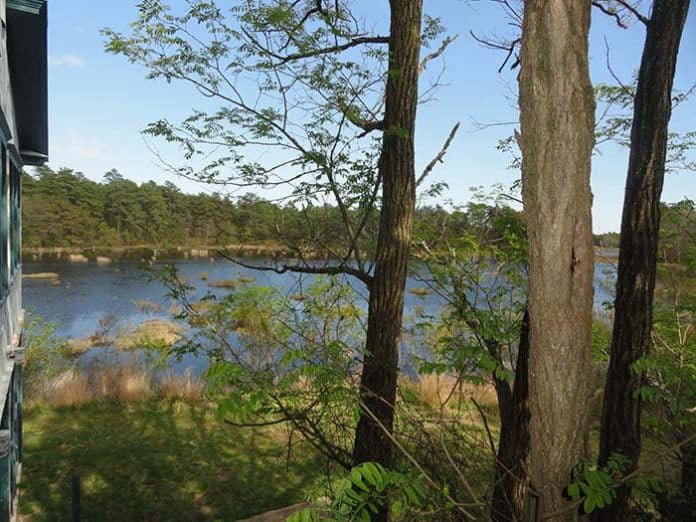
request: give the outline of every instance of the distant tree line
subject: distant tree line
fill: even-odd
[[[689,249],[694,249],[694,240],[696,236],[696,203],[692,200],[687,198],[674,203],[660,203],[661,218],[658,255],[660,261],[670,263],[683,264],[689,253]],[[617,231],[594,235],[594,242],[595,246],[607,248],[619,248],[620,235]]]
[[[161,184],[151,181],[138,185],[115,170],[106,173],[101,183],[69,168],[54,170],[45,166],[23,177],[23,247],[34,247],[164,245],[191,246],[228,244],[232,243],[281,245],[307,241],[308,232],[317,245],[339,244],[345,239],[339,208],[329,205],[300,208],[290,203],[275,203],[249,193],[233,198],[215,193],[186,194],[170,181]],[[519,212],[498,202],[489,200],[470,203],[464,207],[421,206],[415,211],[414,240],[435,249],[456,246],[469,234],[498,233],[502,239],[510,227],[517,227],[522,218]],[[664,261],[680,263],[696,233],[696,206],[693,201],[686,199],[676,203],[662,203],[660,255]],[[610,232],[593,236],[596,247],[618,248],[619,233]],[[368,226],[367,251],[375,239],[377,224],[373,222]]]
[[[114,170],[105,173],[102,182],[93,181],[81,173],[65,168],[54,170],[42,166],[32,175],[23,175],[23,246],[28,247],[83,246],[118,246],[142,244],[172,244],[181,245],[222,244],[233,239],[243,241],[269,239],[273,234],[272,228],[280,213],[280,207],[262,200],[250,193],[235,200],[216,194],[184,194],[171,181],[161,185],[151,181],[139,185]]]
[[[45,166],[23,177],[23,247],[33,247],[163,245],[185,246],[243,244],[295,245],[301,242],[323,247],[326,252],[347,240],[339,209],[333,205],[299,206],[289,202],[271,202],[251,193],[232,198],[218,193],[186,194],[170,181],[160,184],[153,181],[138,184],[114,170],[107,172],[101,182],[93,181],[81,173],[67,168],[55,170]],[[464,208],[447,209],[441,206],[423,206],[416,210],[414,239],[419,243],[425,241],[431,249],[457,244],[468,232],[486,227],[500,228],[500,234],[504,233],[505,223],[519,220],[519,213],[509,207],[484,203],[473,203]],[[376,240],[378,224],[375,218],[368,223],[363,241],[365,250],[370,253]]]

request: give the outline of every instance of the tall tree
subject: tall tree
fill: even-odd
[[[362,19],[351,12],[351,2],[316,0],[243,0],[227,11],[208,1],[189,2],[179,15],[157,0],[141,1],[140,14],[129,36],[107,31],[107,49],[146,66],[152,77],[189,83],[205,96],[209,111],[198,110],[178,125],[163,119],[150,125],[147,132],[183,147],[186,164],[171,168],[176,174],[222,186],[271,188],[285,186],[298,206],[314,208],[332,200],[339,212],[346,242],[338,249],[321,243],[310,246],[332,254],[327,263],[308,262],[307,247],[300,242],[288,245],[300,261],[254,268],[305,273],[346,274],[360,278],[369,290],[368,324],[361,382],[361,406],[353,456],[354,463],[370,460],[391,466],[392,448],[388,433],[392,429],[403,302],[415,203],[414,139],[419,77],[427,62],[440,56],[451,40],[446,38],[441,47],[420,61],[421,42],[439,35],[438,22],[430,19],[421,33],[422,0],[389,0],[391,8],[389,34],[375,36]],[[381,221],[376,246],[365,239],[367,227],[376,213]],[[257,160],[261,155],[270,158],[263,164]],[[374,139],[374,132],[382,132],[381,140]]]
[[[418,78],[422,8],[422,0],[391,0],[391,16],[388,72],[386,89],[383,144],[378,166],[378,175],[382,182],[382,206],[374,272],[369,298],[366,348],[361,379],[361,415],[356,431],[353,457],[355,465],[367,461],[375,461],[389,467],[392,461],[392,444],[388,437],[393,427],[398,371],[398,344],[401,334],[405,286],[409,259],[416,198],[416,180],[414,162],[414,142],[416,111],[418,99]]]
[[[520,106],[523,200],[528,227],[529,263],[528,305],[530,325],[529,386],[530,426],[529,474],[538,516],[559,520],[575,520],[577,513],[564,497],[563,489],[570,482],[572,469],[581,456],[589,409],[589,377],[591,369],[591,355],[593,254],[591,220],[590,168],[594,136],[594,97],[589,75],[588,42],[591,0],[526,0],[524,4],[519,101]]]
[[[638,391],[644,377],[633,370],[633,365],[646,354],[651,342],[652,314],[660,223],[660,200],[664,178],[668,136],[668,126],[672,105],[672,87],[680,41],[689,6],[689,0],[654,0],[651,19],[640,18],[648,26],[635,95],[634,112],[630,142],[630,154],[621,227],[619,262],[616,292],[614,325],[609,366],[604,395],[599,462],[604,465],[614,452],[621,452],[630,459],[629,473],[636,468],[641,449],[640,416],[641,400]],[[631,516],[629,487],[625,485],[618,490],[615,501],[594,516],[595,520],[618,522],[629,521]]]

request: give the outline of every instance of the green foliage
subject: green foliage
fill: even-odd
[[[614,142],[625,148],[630,147],[630,134],[633,118],[632,111],[634,103],[635,82],[629,86],[602,84],[595,86],[595,94],[600,113],[597,119],[595,135],[597,148],[606,142]],[[668,138],[666,168],[667,172],[696,172],[696,162],[692,153],[696,148],[696,131],[681,133],[669,133]],[[672,99],[672,105],[675,109],[683,102],[691,97],[693,93],[693,88],[685,92],[674,93]]]
[[[479,191],[475,195],[475,200],[464,209],[455,209],[451,215],[466,225],[457,229],[459,234],[444,254],[429,251],[425,259],[427,267],[426,283],[446,298],[448,304],[439,320],[433,322],[431,318],[421,318],[414,333],[417,339],[431,348],[434,356],[422,362],[420,370],[425,373],[454,373],[466,379],[481,382],[482,375],[503,381],[511,381],[510,368],[515,368],[521,321],[525,303],[527,242],[520,214],[503,204],[501,194],[489,196]],[[447,241],[447,236],[441,237],[437,245]]]
[[[301,207],[291,204],[276,204],[251,193],[233,199],[215,194],[185,194],[170,182],[160,185],[151,181],[140,185],[126,179],[114,170],[107,173],[101,183],[92,181],[80,173],[67,169],[54,171],[47,167],[39,167],[33,176],[24,175],[23,226],[23,247],[152,245],[181,246],[244,244],[248,243],[274,246],[282,242],[310,247],[318,255],[339,251],[349,240],[342,222],[341,210],[336,206],[325,205]],[[477,224],[461,209],[448,210],[439,206],[417,208],[415,216],[416,241],[425,241],[435,249],[445,248],[449,244],[457,244],[458,238]],[[376,241],[377,229],[376,214],[367,220],[361,245],[368,254]],[[366,181],[357,173],[346,173],[346,182],[354,185],[351,191],[360,192],[359,185]],[[357,199],[347,201],[358,206],[368,203]],[[507,211],[498,209],[501,219]],[[370,162],[366,159],[363,168],[367,169]],[[354,211],[349,211],[350,215],[358,219]],[[482,208],[478,212],[493,212]]]
[[[584,462],[577,466],[573,471],[573,481],[567,487],[566,491],[569,498],[581,503],[584,513],[589,514],[598,509],[602,509],[613,502],[616,497],[616,488],[625,483],[631,485],[631,495],[639,502],[643,503],[653,498],[656,493],[662,490],[662,482],[655,477],[642,475],[627,477],[626,472],[629,468],[629,459],[621,453],[613,453],[608,460],[606,466],[599,467],[592,463]]]
[[[682,265],[692,272],[696,270],[696,205],[693,200],[686,198],[681,201],[670,204],[661,204],[661,217],[658,254],[663,262]]]
[[[37,169],[34,176],[24,175],[23,212],[23,243],[24,247],[79,246],[107,246],[149,244],[153,245],[222,244],[231,240],[245,241],[250,238],[269,239],[278,208],[252,196],[242,197],[236,202],[218,195],[189,195],[181,193],[177,187],[168,182],[163,185],[149,182],[138,185],[112,170],[106,173],[101,184],[69,169],[52,170],[45,166]],[[249,224],[250,204],[254,215],[254,221]]]
[[[49,380],[67,369],[70,365],[70,350],[65,340],[56,336],[56,325],[35,314],[28,313],[25,321],[23,334],[27,348],[23,368],[23,377],[26,397],[30,401],[36,396],[43,392]]]
[[[609,355],[611,343],[612,330],[608,320],[602,317],[597,317],[593,320],[592,327],[592,346],[593,360],[607,362],[609,359]]]
[[[313,212],[330,200],[343,208],[337,232],[345,240],[348,220],[354,230],[363,231],[375,205],[375,174],[380,141],[364,134],[359,122],[377,119],[380,106],[387,58],[382,42],[354,47],[352,54],[325,50],[370,32],[351,12],[349,3],[336,2],[317,9],[302,2],[291,3],[275,0],[246,0],[227,10],[211,2],[198,1],[172,6],[153,0],[138,3],[139,13],[128,35],[105,29],[106,50],[147,67],[149,78],[189,83],[205,96],[207,110],[196,110],[178,124],[163,118],[149,124],[144,133],[182,147],[185,163],[171,169],[179,175],[218,186],[272,188],[285,184],[291,193],[290,201],[309,212],[301,216],[322,227],[322,213]],[[254,160],[270,149],[272,161]],[[429,35],[435,36],[438,23],[427,24]]]
[[[364,340],[363,313],[357,302],[358,297],[344,279],[319,277],[312,284],[298,288],[302,293],[292,296],[285,295],[275,288],[239,284],[221,299],[209,294],[195,300],[190,288],[180,281],[174,268],[169,268],[156,274],[170,287],[172,297],[183,307],[178,319],[188,323],[192,332],[173,349],[179,355],[190,353],[207,356],[212,361],[206,375],[209,397],[217,403],[219,417],[229,423],[242,425],[287,423],[315,441],[327,455],[344,466],[350,462],[351,446],[351,428],[358,414],[358,401],[356,384],[357,364],[361,360]]]
[[[359,266],[374,254],[379,213],[381,181],[377,176],[382,143],[385,79],[398,71],[388,71],[388,35],[373,35],[373,28],[352,2],[288,2],[284,0],[244,0],[229,6],[201,0],[171,5],[158,0],[144,0],[138,3],[138,15],[126,33],[103,29],[106,50],[145,67],[149,78],[190,85],[205,100],[204,109],[197,109],[178,123],[164,118],[151,122],[143,132],[180,148],[184,162],[169,161],[172,173],[215,186],[273,189],[284,186],[288,201],[296,210],[298,220],[286,226],[282,221],[276,236],[301,250],[308,247],[343,259],[354,258]],[[444,32],[439,19],[424,15],[421,39],[426,48]],[[403,136],[403,129],[385,129]],[[436,193],[442,186],[436,184],[431,189]]]
[[[420,509],[425,506],[427,497],[418,477],[386,469],[378,463],[367,462],[352,468],[345,479],[340,482],[333,496],[331,504],[328,508],[311,508],[300,510],[289,517],[287,522],[307,522],[321,520],[340,522],[358,521],[369,522],[372,514],[376,514],[381,509],[388,508],[393,520],[401,520],[406,512]]]
[[[653,405],[651,411],[655,413],[649,417],[647,424],[668,445],[672,442],[685,441],[696,429],[692,407],[696,401],[696,289],[696,273],[690,264],[691,258],[687,255],[684,259],[686,265],[677,266],[665,265],[661,267],[659,277],[662,284],[656,293],[656,298],[653,309],[653,347],[647,355],[634,363],[633,370],[644,375],[643,385],[636,391],[644,401]],[[689,456],[693,442],[679,452]]]

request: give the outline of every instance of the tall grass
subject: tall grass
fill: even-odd
[[[49,386],[48,392],[44,396],[44,402],[47,402],[53,406],[60,407],[74,406],[83,404],[93,399],[92,391],[88,377],[76,369],[71,368],[58,375]]]
[[[102,366],[87,368],[71,367],[51,378],[46,378],[41,386],[34,387],[26,401],[30,403],[42,403],[57,407],[79,406],[92,401],[113,401],[125,404],[134,404],[152,399],[179,400],[190,402],[197,401],[202,395],[204,383],[200,377],[195,376],[190,368],[179,374],[170,371],[156,379],[140,364],[134,361],[129,363],[112,363]]]
[[[198,400],[201,397],[204,385],[203,380],[199,377],[193,375],[191,368],[187,368],[182,375],[175,373],[170,370],[159,379],[159,389],[161,398],[166,400],[179,399],[191,402]]]
[[[487,413],[497,414],[497,397],[494,387],[490,384],[476,384],[466,381],[458,380],[448,375],[426,374],[413,379],[405,379],[400,382],[401,388],[415,395],[420,404],[434,409],[457,408],[459,404],[473,400]]]
[[[152,398],[154,395],[150,377],[144,369],[136,363],[103,366],[92,372],[91,379],[94,399],[111,400],[124,403],[136,403]]]

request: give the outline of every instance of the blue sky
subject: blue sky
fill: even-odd
[[[186,86],[147,80],[144,69],[127,63],[123,58],[105,54],[100,29],[106,27],[124,31],[136,13],[135,0],[49,0],[49,88],[50,166],[67,167],[84,172],[89,178],[100,179],[107,170],[114,168],[137,182],[170,180],[188,192],[208,191],[207,187],[170,176],[159,167],[140,132],[147,123],[165,116],[175,121],[199,103],[200,97]],[[446,182],[450,188],[442,197],[460,203],[467,201],[472,186],[509,185],[517,174],[506,168],[510,158],[496,150],[498,140],[511,134],[516,125],[493,125],[481,130],[480,124],[516,121],[516,71],[496,72],[504,55],[483,48],[469,36],[470,31],[480,34],[505,33],[507,23],[499,8],[487,0],[425,0],[426,11],[441,18],[449,33],[460,34],[447,53],[442,87],[434,100],[420,108],[417,136],[417,164],[422,168],[437,152],[453,124],[460,120],[462,127],[445,161],[434,173],[433,179]],[[638,22],[626,30],[617,28],[610,19],[595,10],[593,14],[590,55],[593,82],[613,82],[606,65],[605,38],[609,46],[612,69],[627,84],[638,68],[645,29]],[[593,162],[594,232],[618,231],[628,156],[627,151],[613,146],[604,146]],[[684,33],[675,83],[677,89],[686,90],[696,82],[696,15],[693,8]],[[687,197],[696,198],[696,173],[668,175],[662,200],[674,201]],[[683,131],[696,129],[696,99],[675,108],[671,130]],[[367,6],[364,14],[379,27],[388,21],[387,0],[359,1]]]

